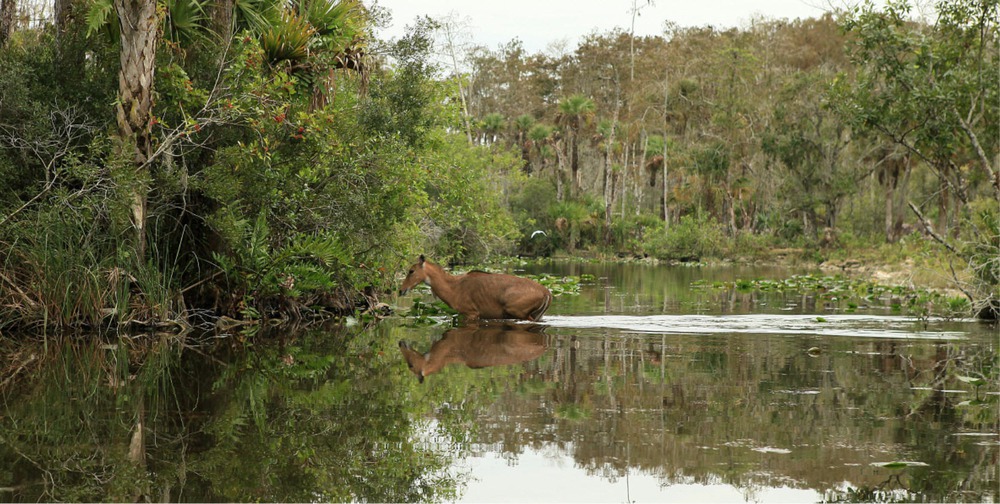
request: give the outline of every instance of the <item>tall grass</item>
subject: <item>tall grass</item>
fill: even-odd
[[[0,240],[7,244],[0,287],[0,328],[113,329],[136,322],[143,323],[170,319],[178,310],[176,299],[176,282],[171,279],[177,269],[162,266],[170,262],[163,259],[154,244],[149,263],[139,262],[128,252],[129,243],[113,232],[106,215],[64,207],[57,210],[49,207],[45,210],[27,214],[4,229]]]

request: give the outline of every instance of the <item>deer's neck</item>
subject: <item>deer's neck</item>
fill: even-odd
[[[445,271],[440,267],[434,264],[426,263],[425,267],[427,275],[426,283],[430,286],[434,295],[450,306],[454,307],[457,299],[456,285],[462,275],[452,275]]]
[[[424,368],[424,376],[436,373],[450,363],[466,363],[465,353],[462,345],[456,345],[454,338],[449,339],[447,332],[442,339],[434,343],[429,351],[425,356]]]

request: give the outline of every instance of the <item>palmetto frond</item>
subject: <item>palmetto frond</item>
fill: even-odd
[[[530,131],[535,124],[535,119],[532,115],[528,114],[524,114],[516,118],[514,124],[515,128],[520,132],[526,133]]]
[[[164,20],[164,35],[167,39],[185,46],[197,41],[206,36],[205,24],[207,20],[204,9],[209,0],[165,0],[166,16]]]
[[[573,128],[579,127],[582,123],[586,123],[593,117],[596,108],[592,99],[580,94],[574,94],[560,101],[558,105],[559,113],[559,122],[567,125]]]
[[[489,113],[483,117],[481,124],[483,131],[489,134],[497,134],[502,130],[506,119],[500,113]]]
[[[275,0],[234,0],[233,5],[237,31],[247,29],[254,33],[263,33],[273,24],[280,21],[283,10],[283,3]]]
[[[549,140],[553,132],[553,127],[543,124],[536,124],[528,131],[528,138],[532,141],[538,143]]]
[[[294,65],[303,63],[309,55],[309,44],[316,31],[307,20],[291,11],[285,11],[278,22],[271,25],[261,36],[261,46],[269,62],[273,65],[283,62],[288,62]]]
[[[357,0],[342,0],[338,1],[322,0],[303,0],[297,11],[310,22],[320,37],[334,36],[340,39],[344,44],[348,43],[361,33],[366,17],[364,9]]]

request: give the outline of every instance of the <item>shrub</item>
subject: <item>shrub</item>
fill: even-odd
[[[554,183],[550,180],[538,178],[529,178],[524,183],[510,198],[509,203],[512,209],[514,218],[520,234],[516,244],[518,251],[529,255],[544,256],[550,255],[558,245],[559,241],[554,219],[550,215],[550,208],[556,200],[556,189]]]
[[[726,241],[724,227],[717,222],[709,218],[701,216],[683,216],[678,223],[665,230],[652,234],[646,241],[644,245],[645,252],[661,260],[690,261],[699,261],[706,257],[718,257],[720,250],[725,249]]]
[[[663,221],[657,215],[645,214],[638,215],[628,215],[620,219],[615,219],[612,223],[612,245],[617,251],[632,254],[641,254],[644,250],[643,245],[647,236],[662,231],[664,227]]]

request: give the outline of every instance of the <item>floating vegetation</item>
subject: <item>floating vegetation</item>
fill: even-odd
[[[415,298],[411,307],[403,316],[411,320],[407,325],[413,327],[432,325],[443,323],[452,323],[458,317],[458,312],[450,307],[442,301],[436,299],[430,303],[426,303],[417,298]]]
[[[691,284],[692,288],[730,290],[742,292],[784,293],[811,296],[817,298],[831,307],[849,313],[872,307],[884,307],[895,313],[904,313],[922,318],[931,316],[960,317],[971,315],[971,305],[966,298],[949,296],[936,291],[905,286],[889,286],[862,279],[851,279],[838,275],[834,276],[810,274],[796,275],[781,280],[759,279],[739,279],[730,282],[714,281],[696,281]],[[817,322],[823,322],[822,318],[818,318]]]
[[[542,273],[544,274],[530,275],[531,278],[550,290],[553,296],[557,297],[563,295],[580,295],[580,288],[582,284],[595,282],[596,278],[592,275],[586,274],[582,274],[578,276],[556,276]]]

